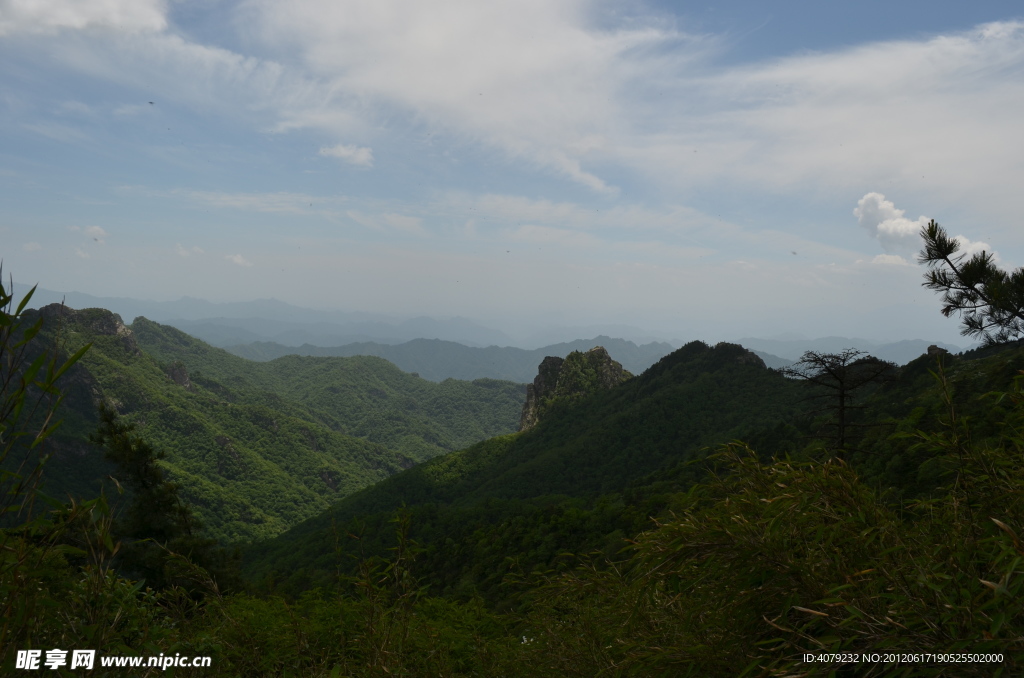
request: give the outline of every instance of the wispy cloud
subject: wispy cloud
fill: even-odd
[[[910,265],[908,261],[902,256],[891,254],[879,254],[872,259],[872,263],[884,265]]]
[[[79,143],[88,141],[90,139],[89,135],[79,129],[65,124],[48,121],[39,121],[22,125],[25,129],[53,140],[68,143]]]
[[[175,251],[179,256],[187,258],[193,255],[200,255],[206,253],[201,248],[194,246],[191,248],[187,248],[178,243],[175,246]]]
[[[43,247],[37,242],[28,242],[23,244],[22,249],[26,252],[31,252],[40,251]]]
[[[163,30],[166,26],[166,3],[162,0],[105,0],[101,2],[82,2],[78,0],[4,0],[0,5],[0,36],[23,34],[52,34],[64,30],[113,29],[126,32]]]
[[[361,225],[372,229],[397,231],[407,234],[421,237],[427,235],[427,231],[423,227],[421,218],[417,217],[393,213],[368,214],[353,210],[346,211],[347,216]]]
[[[247,260],[240,254],[232,254],[230,255],[225,255],[224,259],[228,260],[237,265],[245,267],[249,267],[253,266],[253,263]]]
[[[373,165],[373,154],[372,149],[365,147],[360,147],[349,145],[340,144],[332,147],[323,147],[318,151],[321,156],[335,157],[355,165],[370,167]]]

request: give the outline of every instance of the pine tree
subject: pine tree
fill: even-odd
[[[937,222],[931,220],[920,233],[926,243],[917,260],[929,267],[923,286],[943,294],[942,314],[948,317],[954,313],[960,314],[962,321],[962,335],[981,338],[987,345],[1002,343],[1024,334],[1024,267],[1009,273],[997,267],[992,254],[986,251],[976,253],[968,258],[966,253],[960,253],[961,245],[957,238],[951,238]]]

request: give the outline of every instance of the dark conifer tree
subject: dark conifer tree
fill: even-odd
[[[829,411],[832,416],[826,427],[833,430],[827,436],[829,447],[835,455],[841,456],[850,450],[853,429],[859,426],[852,421],[852,414],[860,407],[854,404],[855,393],[868,384],[883,380],[895,370],[894,364],[874,357],[855,349],[846,349],[838,353],[820,353],[812,351],[805,352],[799,361],[782,371],[787,376],[802,379],[817,387],[819,391],[811,398],[822,399],[825,404],[821,411]]]
[[[954,313],[960,314],[962,321],[961,334],[982,339],[986,345],[1002,343],[1024,334],[1024,267],[1008,273],[997,267],[992,254],[985,250],[969,257],[961,251],[961,244],[932,219],[920,232],[925,244],[918,257],[919,262],[929,267],[923,286],[943,294],[942,314],[948,317]]]

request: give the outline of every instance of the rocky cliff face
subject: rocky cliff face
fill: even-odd
[[[537,424],[547,407],[556,400],[563,400],[581,397],[599,390],[609,389],[633,376],[616,361],[612,360],[607,351],[599,346],[585,352],[574,351],[564,359],[553,356],[545,357],[538,369],[538,374],[533,383],[527,385],[527,396],[520,422],[519,431],[528,430]]]

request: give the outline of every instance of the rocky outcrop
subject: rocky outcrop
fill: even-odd
[[[544,358],[538,368],[538,374],[532,384],[528,384],[526,388],[526,401],[523,408],[519,429],[521,431],[529,429],[536,425],[539,411],[542,400],[550,399],[553,395],[558,381],[558,376],[565,359],[555,356],[549,356]]]
[[[75,331],[83,331],[95,336],[110,336],[118,338],[121,344],[128,353],[137,356],[142,354],[131,329],[126,326],[119,315],[108,310],[96,308],[77,310],[56,303],[42,307],[38,312],[42,317],[46,326],[53,327],[67,327]]]
[[[184,363],[180,361],[175,361],[167,367],[166,374],[174,382],[188,391],[194,391],[194,387],[191,382],[187,369]]]
[[[599,346],[585,352],[572,351],[565,359],[554,356],[545,357],[539,366],[537,376],[532,384],[528,384],[519,430],[526,431],[536,425],[547,408],[555,401],[579,398],[597,391],[610,389],[633,376],[616,361],[612,360],[607,351]]]

